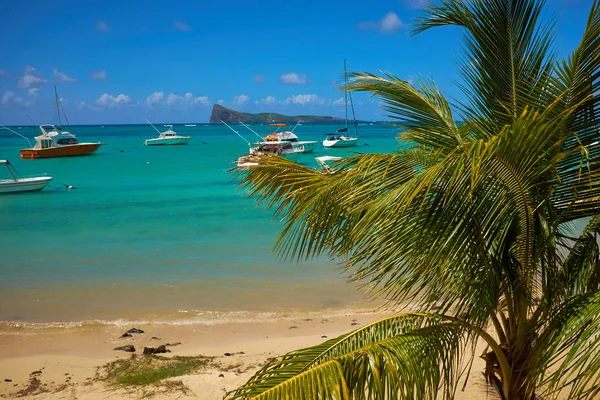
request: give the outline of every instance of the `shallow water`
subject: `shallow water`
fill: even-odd
[[[325,258],[299,263],[281,262],[271,250],[281,226],[264,207],[257,207],[236,184],[228,170],[239,155],[247,153],[247,144],[224,126],[199,124],[195,127],[173,126],[179,134],[194,136],[187,146],[144,147],[142,141],[157,135],[150,126],[82,126],[69,129],[82,141],[106,143],[96,153],[88,156],[32,160],[19,160],[19,149],[27,146],[25,141],[12,133],[0,130],[0,159],[9,159],[21,175],[48,173],[55,178],[49,187],[38,193],[2,195],[0,202],[0,321],[46,322],[128,318],[179,315],[188,309],[197,312],[262,312],[287,309],[345,308],[364,303],[364,294],[341,274],[336,263]],[[361,147],[346,149],[323,149],[320,145],[313,155],[302,155],[298,162],[313,167],[317,165],[313,157],[326,154],[343,156],[355,152],[388,152],[398,147],[397,128],[386,125],[363,125],[361,129]],[[305,124],[295,130],[302,140],[319,140],[338,126]],[[31,139],[38,134],[37,127],[25,127],[16,131]],[[241,127],[236,127],[248,140],[254,141],[253,134]],[[260,133],[266,133],[266,126],[253,126]],[[73,185],[75,190],[66,190],[64,185]]]

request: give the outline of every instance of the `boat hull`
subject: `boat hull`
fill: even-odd
[[[293,147],[296,148],[301,148],[303,149],[302,153],[311,153],[313,152],[316,145],[317,141],[300,141],[298,142],[292,142]]]
[[[55,157],[76,156],[89,154],[95,152],[103,143],[79,143],[81,144],[65,145],[41,149],[24,149],[19,152],[22,159],[29,159],[48,158]]]
[[[33,178],[22,178],[14,180],[0,180],[0,193],[11,193],[28,192],[39,191],[43,189],[52,179],[52,177],[35,177]]]
[[[191,138],[192,137],[183,137],[179,138],[159,139],[149,139],[144,142],[144,145],[148,146],[171,145],[184,145],[188,144],[188,143]]]
[[[358,138],[344,138],[346,139],[332,140],[324,140],[323,142],[323,146],[325,147],[332,148],[336,148],[353,147],[358,145]]]

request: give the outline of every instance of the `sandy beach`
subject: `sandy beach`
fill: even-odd
[[[383,315],[373,310],[362,310],[357,312],[323,313],[310,313],[272,320],[202,324],[153,324],[135,325],[145,332],[128,338],[118,338],[133,325],[129,324],[116,325],[88,324],[82,326],[50,328],[16,327],[3,330],[0,334],[0,398],[68,399],[135,399],[145,397],[160,399],[196,398],[210,400],[222,399],[224,394],[242,384],[268,359],[299,348],[316,344],[374,321]],[[176,345],[167,347],[172,351],[165,356],[203,356],[214,357],[205,370],[166,380],[181,383],[176,385],[161,384],[133,389],[122,389],[103,381],[103,365],[118,359],[131,358],[131,353],[112,350],[116,347],[131,344],[136,348],[136,357],[140,357],[144,346],[153,347],[167,343]],[[486,387],[482,375],[483,364],[476,358],[466,389],[458,393],[457,399],[496,398]]]

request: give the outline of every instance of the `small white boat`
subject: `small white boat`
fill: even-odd
[[[336,134],[330,134],[326,136],[323,142],[323,147],[336,148],[349,147],[353,147],[358,145],[358,137],[350,137],[342,135]]]
[[[356,120],[354,114],[354,108],[352,104],[351,92],[345,91],[345,110],[346,114],[345,121],[345,128],[339,129],[334,133],[327,135],[323,142],[323,146],[327,148],[334,148],[353,147],[358,145],[358,130]],[[348,130],[348,97],[350,98],[350,102],[352,109],[355,131],[355,136],[347,136]],[[348,83],[346,68],[346,62],[344,59],[344,83],[347,88]]]
[[[148,146],[155,145],[186,145],[191,138],[191,136],[179,136],[176,132],[172,130],[172,125],[163,125],[169,129],[163,132],[158,131],[148,120],[148,122],[160,135],[156,138],[145,140],[144,145]]]
[[[5,164],[12,179],[0,179],[0,193],[8,193],[29,192],[42,190],[53,178],[49,176],[23,177],[16,177],[18,175],[8,160],[0,160],[0,164]]]

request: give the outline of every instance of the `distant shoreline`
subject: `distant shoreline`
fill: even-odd
[[[219,125],[222,123],[200,122],[160,122],[154,123],[155,126],[161,125],[173,125],[174,128],[178,127],[193,128],[199,128],[205,125],[212,126]],[[120,123],[116,124],[74,124],[69,126],[68,128],[87,127],[101,127],[130,126],[144,126],[149,125],[146,123]],[[303,125],[340,125],[340,120],[335,121],[311,122],[302,122]],[[357,121],[358,124],[388,125],[393,124],[393,121],[362,121]],[[3,125],[9,128],[38,128],[40,125]],[[266,125],[269,123],[247,123],[247,125]],[[62,126],[66,128],[66,125]],[[196,125],[194,126],[188,126],[190,125]]]

